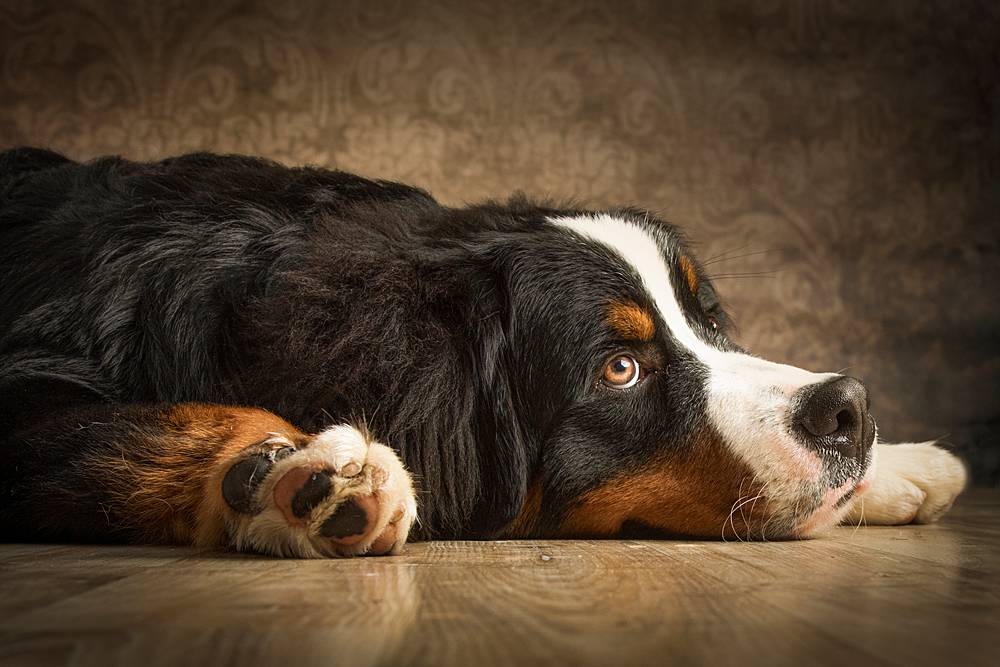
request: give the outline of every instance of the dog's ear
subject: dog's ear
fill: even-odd
[[[478,537],[489,537],[507,525],[517,516],[525,501],[533,463],[535,447],[519,412],[515,385],[509,334],[513,314],[503,273],[493,275],[489,286],[480,281],[474,316],[471,376],[475,387],[473,430],[481,475],[480,497],[472,517],[472,525]]]
[[[399,451],[418,484],[420,521],[414,533],[423,539],[473,537],[489,538],[507,525],[519,512],[526,498],[532,455],[518,411],[516,389],[511,380],[509,335],[512,310],[507,296],[509,283],[503,266],[506,244],[494,238],[434,249],[415,255],[411,312],[403,324],[409,327],[422,318],[421,324],[398,336],[423,336],[424,349],[433,351],[416,359],[396,359],[395,373],[407,372],[408,378],[380,384],[379,400],[392,406],[372,416],[373,430]]]
[[[471,469],[478,483],[473,503],[462,533],[474,537],[490,538],[515,518],[524,504],[536,450],[519,412],[510,338],[515,313],[511,299],[511,241],[500,233],[493,237],[479,240],[464,247],[448,270],[455,282],[461,312],[459,328],[464,349],[465,385],[470,389],[466,428],[473,441],[462,447],[464,455],[475,459]]]

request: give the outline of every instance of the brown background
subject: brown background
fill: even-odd
[[[740,341],[764,356],[820,370],[847,369],[870,384],[882,433],[890,440],[947,436],[973,461],[979,480],[997,483],[1000,473],[1000,307],[1000,119],[1000,8],[989,2],[576,2],[178,2],[46,2],[0,0],[0,147],[21,144],[47,145],[80,159],[113,152],[144,160],[196,149],[256,153],[291,163],[317,163],[422,185],[449,204],[525,190],[529,194],[577,199],[590,205],[633,204],[650,208],[687,229],[705,259],[727,251],[740,258],[711,265],[716,274],[763,273],[718,282],[741,327]]]

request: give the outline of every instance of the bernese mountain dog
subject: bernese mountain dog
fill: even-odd
[[[145,164],[110,156],[82,164],[46,150],[19,147],[0,154],[0,532],[5,540],[114,541],[227,546],[281,556],[314,557],[398,553],[408,539],[610,537],[633,531],[727,539],[803,538],[845,521],[890,524],[933,521],[949,508],[967,477],[958,458],[931,443],[879,445],[865,385],[846,375],[812,372],[755,358],[735,343],[715,288],[676,228],[639,209],[583,210],[533,203],[522,197],[460,208],[444,207],[421,189],[319,168],[290,168],[262,159],[199,153]]]

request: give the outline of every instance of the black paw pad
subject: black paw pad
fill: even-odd
[[[225,501],[234,511],[244,514],[258,514],[262,508],[258,506],[255,500],[256,491],[271,469],[274,462],[295,453],[295,448],[287,446],[276,450],[259,452],[248,457],[232,466],[226,474],[222,483],[222,494]]]
[[[267,475],[273,465],[272,453],[255,453],[232,466],[226,474],[222,483],[222,494],[225,501],[234,511],[245,514],[256,514],[261,510],[255,499],[256,490]]]
[[[367,526],[367,514],[354,500],[348,500],[337,509],[335,513],[326,519],[320,528],[319,532],[322,536],[330,538],[345,538],[350,536],[363,534]]]
[[[301,518],[307,515],[318,504],[327,497],[332,486],[331,476],[326,471],[318,471],[313,473],[301,488],[295,494],[291,503],[292,512],[295,517]]]

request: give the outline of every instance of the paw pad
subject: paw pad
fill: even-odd
[[[332,487],[332,479],[328,472],[321,470],[312,473],[293,497],[291,503],[291,511],[294,516],[301,519],[309,514],[313,508],[328,496]]]
[[[365,503],[363,499],[357,498],[352,498],[338,507],[334,513],[323,522],[318,532],[325,537],[332,538],[346,544],[352,542],[352,538],[359,539],[365,535],[371,523],[369,513],[363,505],[368,504],[374,504],[373,502]],[[377,511],[377,504],[372,508]]]
[[[223,479],[222,486],[222,492],[223,498],[229,507],[241,514],[258,514],[262,509],[256,499],[256,493],[260,485],[269,473],[275,462],[293,454],[296,450],[289,445],[276,450],[254,453],[230,467]]]

